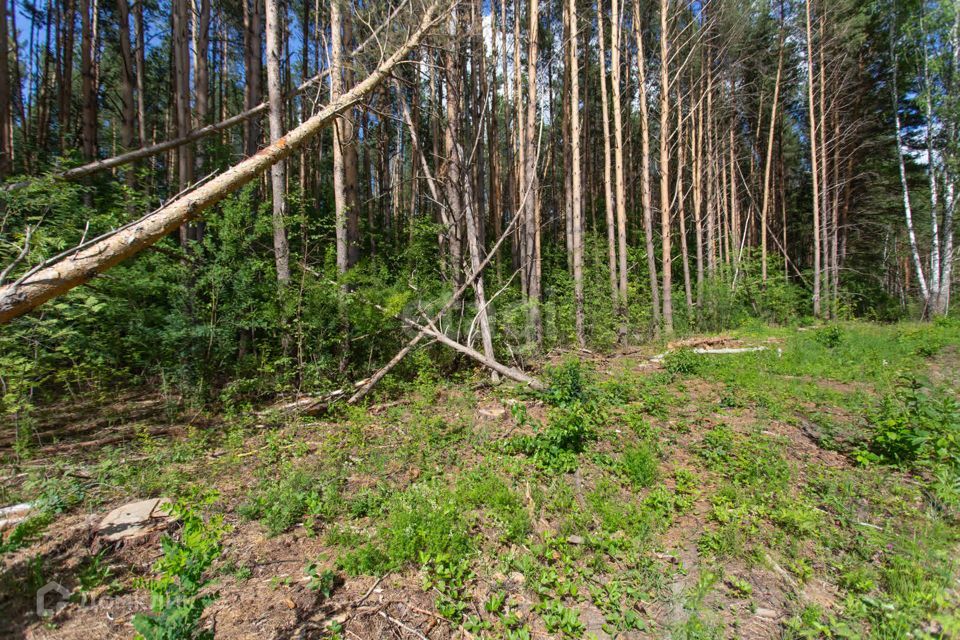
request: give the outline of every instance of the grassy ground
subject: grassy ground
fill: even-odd
[[[658,347],[585,360],[559,359],[544,371],[551,390],[537,397],[512,386],[491,387],[478,376],[442,381],[429,373],[363,409],[342,408],[318,421],[236,411],[163,436],[144,428],[130,441],[8,464],[2,504],[39,499],[44,511],[16,540],[7,532],[0,589],[0,633],[17,637],[132,637],[131,616],[156,609],[152,630],[188,637],[198,626],[214,630],[217,637],[446,638],[931,638],[960,636],[960,407],[960,326],[946,322],[933,325],[845,324],[807,330],[748,328],[732,335],[674,343],[661,361],[650,362]],[[90,545],[90,527],[109,509],[131,499],[164,495],[178,500],[182,525],[162,550],[156,540],[117,549]],[[52,578],[72,589],[76,601],[48,620],[33,614],[34,591]],[[698,355],[698,346],[765,346],[766,350],[728,355]]]

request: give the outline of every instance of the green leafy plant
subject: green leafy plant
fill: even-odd
[[[823,346],[829,349],[835,349],[843,343],[845,334],[843,329],[838,325],[833,324],[817,329],[814,334],[814,339]]]
[[[421,553],[421,562],[424,573],[423,590],[435,590],[438,594],[436,602],[437,609],[440,614],[453,622],[458,623],[462,621],[468,605],[466,587],[468,582],[473,576],[467,557],[455,557],[445,553],[433,555],[426,553]]]
[[[900,465],[909,465],[920,462],[945,464],[960,470],[960,404],[954,394],[945,390],[932,390],[925,387],[914,378],[902,377],[895,391],[882,398],[879,404],[868,416],[868,420],[875,430],[866,448],[858,451],[857,456],[861,462],[877,462]]]
[[[306,573],[309,578],[307,585],[309,589],[319,592],[324,598],[330,598],[334,592],[338,579],[336,572],[329,568],[321,570],[318,562],[313,562],[308,565],[306,569]]]
[[[218,593],[209,591],[210,581],[205,574],[221,552],[221,541],[227,530],[220,515],[204,520],[196,505],[181,501],[172,506],[171,513],[182,522],[179,540],[167,535],[162,540],[163,556],[153,565],[154,577],[139,580],[139,584],[150,591],[153,615],[137,614],[132,621],[139,638],[146,640],[209,640],[213,638],[212,630],[200,628],[200,620],[205,608],[218,597]],[[202,504],[209,504],[216,496],[211,495],[202,500]]]

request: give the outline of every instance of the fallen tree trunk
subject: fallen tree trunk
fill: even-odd
[[[710,349],[712,348],[695,348],[690,351],[699,355],[716,355],[735,354],[764,351],[767,350],[767,346],[754,346],[752,347],[722,348]],[[660,362],[668,355],[676,350],[671,350],[658,354],[649,360],[651,362]]]
[[[505,365],[477,351],[450,338],[434,326],[432,321],[428,320],[428,325],[422,325],[408,318],[402,318],[403,322],[412,328],[416,329],[443,344],[470,357],[486,367],[510,379],[527,385],[535,390],[542,391],[547,388],[543,383],[521,371]]]
[[[356,104],[387,77],[396,65],[418,45],[429,30],[440,20],[439,1],[429,6],[416,29],[410,34],[405,42],[370,75],[285,136],[225,172],[131,225],[45,267],[32,270],[11,284],[0,288],[0,323],[6,323],[54,297],[82,284],[161,239],[257,177],[273,165],[294,153],[322,129],[330,125],[339,114]]]
[[[66,180],[78,180],[101,171],[111,169],[151,157],[210,136],[268,112],[270,104],[265,100],[257,106],[218,122],[191,131],[184,136],[126,152],[109,158],[98,160],[55,174],[54,177]],[[397,6],[387,19],[353,50],[351,56],[356,57],[372,42],[376,41],[380,30],[391,22],[407,2],[404,2]],[[316,75],[306,80],[285,96],[285,100],[292,100],[312,86],[317,85],[329,75],[329,69],[325,69]],[[8,191],[25,187],[30,183],[28,179],[5,186]]]

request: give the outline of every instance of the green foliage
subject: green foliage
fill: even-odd
[[[31,544],[39,538],[47,527],[52,522],[53,516],[49,513],[43,512],[39,514],[31,516],[17,524],[5,538],[0,537],[0,558],[4,555],[21,549]]]
[[[624,451],[620,464],[620,468],[632,487],[637,490],[651,486],[657,478],[658,470],[658,462],[656,451],[648,443],[643,443],[628,448]]]
[[[578,455],[584,451],[587,444],[597,437],[597,430],[606,420],[605,398],[579,361],[569,360],[562,365],[549,371],[551,382],[543,398],[551,405],[546,428],[531,419],[522,405],[513,405],[514,419],[522,426],[533,425],[534,435],[517,436],[506,444],[507,451],[529,455],[538,467],[550,473],[572,472],[578,465]]]
[[[270,535],[277,535],[300,523],[306,516],[308,528],[312,528],[319,521],[328,520],[339,512],[342,506],[340,483],[337,478],[314,473],[305,468],[295,466],[291,461],[285,461],[279,465],[272,476],[264,478],[237,511],[246,518],[262,520]]]
[[[548,633],[560,634],[564,636],[577,638],[582,637],[585,627],[579,618],[579,613],[578,609],[565,607],[559,600],[551,599],[535,605],[535,610],[540,612]]]
[[[599,392],[594,376],[579,359],[569,358],[558,366],[548,368],[546,372],[548,380],[548,389],[542,393],[543,400],[554,407],[564,407],[596,401]]]
[[[814,335],[817,342],[829,349],[834,349],[840,346],[844,340],[844,331],[840,326],[833,324],[817,329]]]
[[[703,367],[704,363],[703,357],[692,350],[687,348],[681,348],[666,355],[663,359],[663,364],[666,370],[673,376],[694,376],[700,373]]]
[[[119,583],[113,578],[114,567],[105,562],[106,550],[102,550],[96,554],[88,557],[77,574],[79,594],[88,594],[105,585],[108,586],[108,591],[117,591],[120,587]]]
[[[914,378],[903,377],[894,392],[883,397],[877,407],[869,413],[868,420],[874,431],[866,449],[858,451],[858,458],[863,462],[877,462],[907,466],[918,464],[940,464],[960,470],[960,407],[955,394],[946,389],[928,389]]]
[[[435,589],[439,594],[436,603],[438,612],[444,617],[456,623],[462,622],[468,606],[467,582],[473,577],[468,558],[464,556],[456,557],[446,553],[435,555],[421,551],[420,560],[424,573],[423,587],[425,591]]]
[[[501,528],[503,540],[511,542],[521,542],[531,530],[530,518],[521,499],[501,478],[486,470],[478,470],[466,474],[458,483],[457,493],[466,506],[485,509],[485,522]]]
[[[455,494],[434,480],[415,484],[393,497],[385,507],[384,520],[368,541],[341,555],[336,563],[350,575],[373,574],[381,575],[389,571],[397,570],[420,559],[422,554],[430,558],[444,557],[455,563],[467,555],[473,547],[468,525],[464,517],[462,504]]]
[[[321,570],[317,562],[309,564],[306,569],[306,573],[309,579],[307,586],[310,589],[319,593],[326,599],[331,597],[337,584],[338,578],[336,572],[329,568]]]
[[[146,640],[208,640],[213,638],[213,631],[198,628],[204,609],[219,596],[208,589],[210,582],[204,574],[221,553],[221,541],[227,530],[221,516],[214,516],[207,520],[189,502],[178,502],[170,511],[183,522],[179,541],[167,535],[162,540],[163,556],[153,565],[154,577],[140,580],[140,584],[150,591],[153,615],[137,614],[132,621],[139,638]],[[212,495],[204,499],[201,504],[209,504],[216,497]]]

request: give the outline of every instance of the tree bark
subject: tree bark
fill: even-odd
[[[463,109],[463,79],[461,71],[458,67],[459,49],[455,43],[459,42],[459,17],[455,11],[450,18],[451,49],[445,53],[446,99],[446,121],[445,140],[446,164],[445,175],[446,199],[456,225],[460,219],[464,219],[472,272],[479,274],[473,282],[484,354],[488,360],[493,361],[495,356],[492,342],[483,277],[480,273],[482,259],[475,200],[471,177],[464,172],[463,155],[460,140],[460,125]],[[493,382],[499,382],[498,371],[493,368]]]
[[[260,7],[262,0],[242,0],[244,12],[244,38],[245,86],[244,105],[246,110],[252,110],[261,103],[262,90],[261,85],[262,62],[261,53],[262,29]],[[261,128],[259,120],[255,118],[244,119],[245,126],[244,135],[245,152],[248,157],[254,155],[259,147]],[[266,103],[263,110],[269,110],[269,103]]]
[[[93,160],[97,155],[97,88],[95,84],[94,62],[96,43],[93,31],[93,19],[91,15],[91,0],[80,0],[82,41],[81,46],[81,73],[82,81],[81,85],[82,103],[82,148],[84,159]],[[96,10],[96,0],[93,0],[93,9]]]
[[[11,95],[10,88],[8,48],[8,20],[5,0],[0,0],[0,53],[0,179],[6,178],[12,168],[12,133]]]
[[[527,264],[523,265],[527,276],[527,290],[529,306],[529,321],[534,333],[535,342],[538,346],[543,344],[543,329],[541,313],[540,244],[540,199],[538,187],[536,141],[537,128],[536,124],[538,99],[537,84],[537,69],[539,46],[539,0],[531,0],[528,7],[529,15],[528,40],[526,117],[524,127],[525,164],[524,168],[526,193],[524,197],[529,201],[525,208],[527,224],[525,238]]]
[[[806,14],[807,66],[808,79],[807,84],[808,111],[811,152],[811,176],[813,187],[814,280],[813,285],[813,310],[815,318],[821,316],[821,246],[820,213],[820,190],[821,186],[819,176],[818,131],[816,116],[816,104],[814,98],[814,88],[815,78],[814,73],[812,31],[811,24],[811,4],[813,0],[806,0],[805,5]]]
[[[575,328],[578,345],[582,348],[586,346],[584,310],[583,253],[582,179],[581,174],[579,71],[578,62],[578,24],[575,0],[569,0],[568,7],[570,27],[570,50],[569,61],[571,90],[570,137],[572,149],[571,165],[572,169],[572,238],[575,315]]]
[[[600,66],[600,85],[602,116],[603,150],[604,173],[603,178],[605,212],[608,246],[608,268],[610,281],[612,301],[615,309],[619,309],[619,295],[617,251],[616,222],[614,216],[614,204],[613,197],[610,134],[606,60],[604,44],[605,37],[604,32],[602,0],[597,0],[597,38],[599,46]]]
[[[136,45],[136,76],[137,110],[139,141],[141,147],[145,146],[147,141],[146,122],[145,89],[146,82],[145,45],[145,32],[142,1],[136,1],[134,8],[134,14]]]
[[[652,214],[652,197],[650,155],[650,135],[648,95],[646,80],[646,62],[642,38],[642,28],[638,6],[635,1],[633,11],[635,35],[637,46],[637,62],[641,139],[641,155],[640,159],[641,197],[648,275],[651,294],[651,320],[653,335],[659,336],[661,318],[661,306],[654,244]],[[621,274],[621,287],[626,287],[626,274]],[[621,271],[626,269],[625,257],[621,256]],[[615,124],[619,121],[615,104]],[[621,251],[625,251],[625,240],[620,245]],[[618,92],[615,92],[615,100],[619,99]],[[618,181],[623,179],[621,174]]]
[[[346,139],[349,135],[348,124],[344,118],[337,117],[334,128],[333,159],[333,184],[334,188],[336,261],[338,272],[342,274],[346,272],[349,266],[348,255],[346,179],[344,154]],[[342,16],[340,0],[332,0],[331,5],[331,83],[331,102],[335,102],[344,92],[344,53],[342,33]]]
[[[761,213],[761,245],[762,267],[762,281],[766,283],[768,276],[768,252],[767,248],[768,226],[768,218],[770,209],[771,189],[770,183],[773,160],[773,149],[777,118],[777,112],[779,104],[779,94],[783,63],[783,43],[781,34],[781,41],[778,50],[778,59],[768,136],[763,179],[763,191]]]
[[[283,48],[282,44],[280,0],[266,0],[266,22],[268,97],[270,105],[269,125],[271,145],[283,137],[284,130],[283,117],[283,98],[280,62]],[[285,161],[281,160],[271,167],[273,242],[277,279],[280,286],[284,287],[290,280],[289,249],[285,224],[286,200],[286,190]]]
[[[136,117],[136,106],[134,102],[134,63],[130,40],[128,0],[117,0],[118,26],[118,34],[120,42],[120,65],[119,70],[121,89],[121,145],[126,152],[133,147],[135,137]],[[128,172],[128,184],[132,184],[133,172]]]
[[[669,58],[670,54],[668,26],[669,0],[660,0],[660,113],[659,152],[661,228],[662,239],[661,248],[663,323],[664,333],[669,336],[673,333],[672,281],[671,227],[669,169],[669,72]]]

